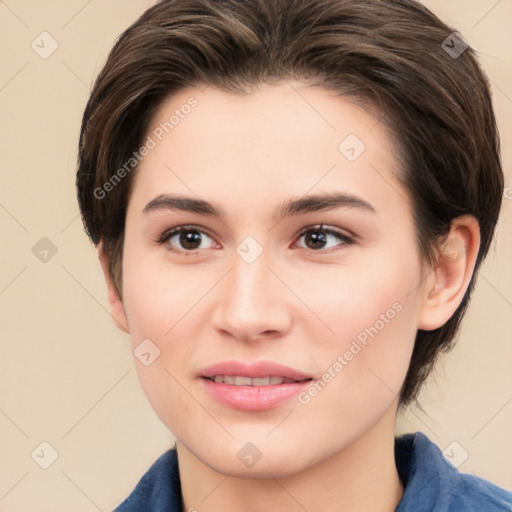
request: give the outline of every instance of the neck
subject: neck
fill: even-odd
[[[390,411],[393,415],[392,420],[379,423],[344,449],[319,463],[289,476],[275,478],[245,478],[222,474],[205,465],[182,444],[177,442],[178,458],[183,497],[184,511],[216,512],[220,509],[224,512],[255,512],[263,510],[294,512],[313,510],[320,512],[354,512],[364,510],[375,512],[394,512],[403,494],[403,487],[399,478],[394,459],[394,411]]]

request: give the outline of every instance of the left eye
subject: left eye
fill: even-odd
[[[353,243],[353,239],[339,231],[329,228],[325,228],[322,226],[309,228],[301,233],[298,240],[304,239],[304,244],[302,248],[317,250],[323,250],[342,245],[347,245]]]

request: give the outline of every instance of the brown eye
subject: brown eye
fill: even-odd
[[[216,245],[212,238],[203,231],[195,227],[186,227],[183,226],[164,233],[159,242],[170,246],[169,249],[175,252],[182,252],[193,251],[215,247]]]
[[[305,244],[308,248],[315,249],[322,249],[327,242],[327,234],[323,231],[311,231],[305,234]]]
[[[183,248],[191,250],[197,249],[200,247],[202,240],[201,232],[193,230],[195,231],[182,231],[179,235],[179,242]]]
[[[331,228],[328,229],[321,226],[317,227],[309,228],[300,233],[299,240],[304,239],[303,245],[298,245],[304,248],[316,251],[327,249],[338,246],[348,245],[354,243],[353,239],[342,233]]]

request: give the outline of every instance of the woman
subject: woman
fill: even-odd
[[[156,3],[118,39],[94,86],[82,123],[77,180],[79,201],[86,230],[98,248],[113,317],[119,328],[130,334],[141,384],[153,408],[176,438],[176,446],[157,461],[118,510],[209,510],[422,511],[511,510],[512,494],[476,477],[463,475],[445,461],[436,446],[420,433],[394,439],[396,411],[413,401],[440,352],[449,348],[468,304],[475,274],[488,250],[500,209],[503,181],[495,122],[487,83],[471,50],[458,35],[415,1],[343,0],[182,0]]]

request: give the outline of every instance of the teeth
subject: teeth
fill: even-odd
[[[236,376],[234,380],[234,384],[238,386],[241,385],[252,385],[252,379],[249,377]]]
[[[241,376],[215,375],[212,380],[216,383],[222,383],[230,385],[241,386],[259,386],[278,385],[284,383],[288,383],[297,382],[292,379],[286,378],[278,376],[269,376],[265,377],[253,378]]]
[[[252,381],[252,385],[257,386],[267,386],[270,384],[271,378],[272,377],[264,377],[260,378],[255,378],[251,379]]]

